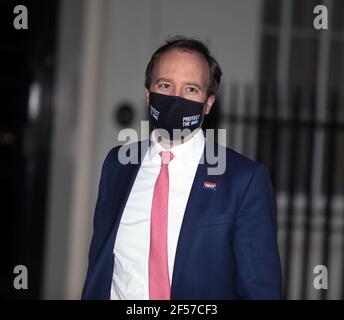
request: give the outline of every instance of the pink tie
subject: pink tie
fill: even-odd
[[[174,157],[173,153],[166,151],[161,151],[160,154],[162,160],[160,172],[155,184],[152,203],[151,216],[150,246],[149,259],[149,296],[150,300],[170,300],[170,283],[168,265],[167,237],[168,217],[168,205],[169,183],[169,179],[168,164]]]

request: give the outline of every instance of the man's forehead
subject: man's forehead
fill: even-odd
[[[163,72],[167,72],[171,74],[177,73],[190,74],[190,76],[203,78],[205,79],[198,79],[207,82],[209,77],[209,69],[208,64],[206,60],[203,55],[196,51],[190,50],[172,49],[162,54],[157,60],[153,72],[156,77],[162,77],[167,76],[160,73]]]
[[[188,62],[193,62],[194,64],[198,64],[202,65],[205,69],[208,69],[208,65],[206,60],[204,56],[200,53],[196,51],[192,50],[186,49],[173,48],[161,54],[159,58],[157,59],[157,63],[164,64],[164,62],[169,62],[169,63],[173,62],[177,63]]]

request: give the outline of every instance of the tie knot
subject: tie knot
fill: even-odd
[[[169,163],[174,157],[173,153],[169,151],[161,151],[160,154],[162,160],[162,164],[169,164]]]

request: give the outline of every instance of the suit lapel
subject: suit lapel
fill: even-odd
[[[114,213],[112,227],[110,231],[112,238],[110,242],[113,245],[116,237],[119,225],[124,209],[140,167],[144,156],[149,146],[149,141],[142,141],[137,144],[138,149],[133,151],[138,153],[138,163],[134,164],[129,163],[129,164],[120,166],[116,175],[116,180],[111,182],[114,184],[112,189],[114,194],[113,196],[112,201],[110,208],[112,213]]]
[[[212,166],[207,161],[205,156],[206,152],[207,142],[202,156],[204,160],[203,163],[199,164],[197,169],[191,190],[185,211],[183,220],[179,236],[175,258],[172,281],[171,292],[171,296],[173,299],[175,292],[176,284],[184,263],[194,242],[194,238],[198,230],[199,223],[207,210],[209,204],[216,193],[216,190],[212,191],[205,187],[205,182],[209,181],[215,184],[218,189],[224,176],[222,175],[208,175],[208,168]]]
[[[93,291],[85,292],[85,297],[100,299],[109,299],[110,295],[111,285],[114,263],[113,254],[114,244],[123,211],[138,172],[144,155],[147,150],[148,144],[144,141],[137,144],[137,149],[133,148],[132,150],[138,153],[138,163],[134,164],[130,163],[126,165],[118,165],[114,164],[109,179],[109,184],[107,197],[108,199],[103,205],[103,211],[101,223],[104,227],[103,231],[98,233],[98,237],[103,237],[97,241],[102,243],[94,259],[97,263],[91,266],[93,270],[92,277],[88,280],[90,288],[93,287]],[[113,159],[115,163],[119,159]],[[114,155],[117,157],[118,153]]]
[[[111,263],[113,263],[113,253],[114,243],[116,238],[119,225],[125,206],[142,162],[144,156],[149,145],[146,140],[137,144],[137,149],[133,148],[132,152],[138,152],[138,163],[133,164],[131,163],[124,165],[115,166],[114,171],[110,178],[109,187],[109,201],[106,210],[107,214],[103,218],[108,217],[107,221],[103,221],[102,224],[110,226],[104,230],[102,245],[99,251],[97,260],[107,259],[111,256]],[[111,280],[112,275],[108,274],[106,279],[110,280],[104,282],[107,283]],[[106,276],[104,272],[103,276]],[[105,261],[104,266],[105,268]]]

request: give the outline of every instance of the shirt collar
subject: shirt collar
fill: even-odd
[[[160,143],[158,143],[155,137],[154,130],[151,133],[150,137],[150,141],[149,156],[150,160],[158,156],[160,151],[170,151],[175,155],[174,161],[177,161],[187,165],[195,161],[199,162],[204,149],[205,143],[205,139],[203,131],[199,128],[198,131],[194,134],[192,138],[183,143],[173,147],[168,150],[163,147]]]

